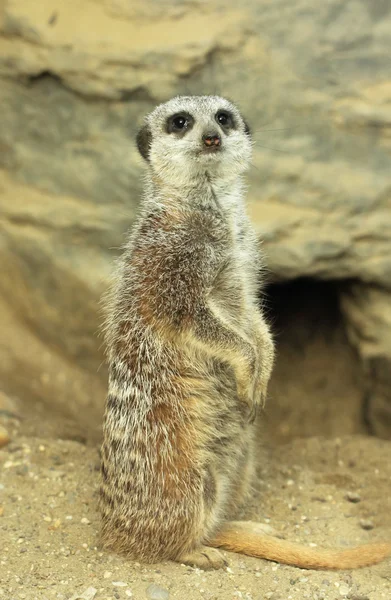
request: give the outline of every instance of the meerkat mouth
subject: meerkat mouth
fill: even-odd
[[[220,146],[212,146],[210,147],[205,147],[201,148],[198,152],[198,156],[208,156],[208,157],[212,156],[216,157],[217,156],[223,152],[223,148]]]

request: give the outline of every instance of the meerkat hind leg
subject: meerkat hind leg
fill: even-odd
[[[206,546],[201,546],[199,548],[179,557],[177,561],[184,564],[206,570],[219,569],[227,566],[227,562],[220,551],[214,548]]]

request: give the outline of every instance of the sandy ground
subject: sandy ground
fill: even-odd
[[[97,447],[74,441],[25,436],[16,419],[4,418],[12,441],[0,451],[0,598],[6,600],[76,600],[120,600],[133,599],[228,600],[334,600],[345,598],[352,600],[391,600],[391,559],[374,567],[348,572],[318,572],[283,566],[270,562],[224,553],[230,565],[225,571],[205,572],[178,564],[166,563],[147,567],[99,550],[98,542],[99,517],[96,510],[99,460]],[[320,438],[299,439],[284,445],[259,446],[259,470],[252,501],[241,516],[270,524],[285,537],[302,543],[328,547],[352,545],[373,540],[391,540],[391,442],[360,436],[328,440]]]

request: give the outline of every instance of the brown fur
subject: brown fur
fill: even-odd
[[[268,559],[281,563],[309,569],[351,569],[376,564],[391,554],[391,545],[386,543],[369,544],[343,550],[317,550],[287,541],[278,539],[256,531],[259,524],[250,522],[236,522],[232,521],[225,524],[215,537],[207,542],[212,546],[245,554],[249,556]]]
[[[241,175],[249,163],[251,144],[246,126],[236,107],[218,97],[176,98],[149,114],[139,141],[140,150],[150,166],[142,208],[120,260],[108,306],[106,333],[109,365],[109,391],[106,405],[102,454],[102,479],[100,500],[103,544],[147,563],[171,559],[209,569],[223,566],[226,560],[214,546],[308,568],[331,568],[360,566],[377,562],[390,550],[385,544],[332,554],[297,546],[259,534],[256,524],[228,522],[246,497],[253,475],[253,422],[257,407],[264,401],[273,361],[273,342],[259,303],[259,281],[260,259],[256,236],[244,209]],[[167,134],[166,119],[183,110],[194,117],[188,131]],[[202,137],[206,130],[210,136],[213,127],[221,138],[220,150],[212,155],[202,151]],[[219,128],[216,117],[222,109],[231,113],[232,128]]]

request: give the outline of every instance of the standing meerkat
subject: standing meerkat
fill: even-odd
[[[102,453],[100,506],[103,520],[102,543],[141,561],[154,562],[169,559],[204,568],[221,568],[226,562],[218,547],[305,568],[350,568],[377,563],[391,551],[388,544],[375,544],[342,551],[319,551],[265,535],[260,524],[230,520],[248,493],[254,470],[254,415],[265,398],[274,356],[272,336],[259,306],[260,260],[257,238],[245,211],[242,175],[249,166],[252,146],[249,129],[235,105],[217,96],[176,97],[149,113],[137,138],[138,149],[148,164],[143,203],[117,268],[116,283],[109,298],[106,331],[109,366],[109,387],[105,413]]]

